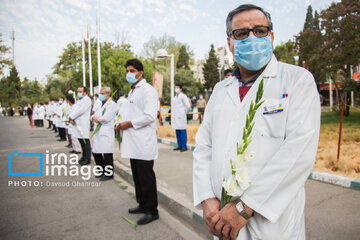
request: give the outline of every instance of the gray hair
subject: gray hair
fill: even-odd
[[[111,92],[111,88],[109,87],[102,87],[101,90],[104,89],[105,89],[106,93],[110,94]]]
[[[229,13],[226,20],[226,33],[229,38],[230,38],[232,29],[231,28],[231,24],[232,20],[235,15],[244,11],[252,10],[255,9],[261,11],[266,17],[270,29],[272,32],[273,27],[270,14],[267,12],[262,8],[252,4],[245,4],[241,5],[235,9],[229,12]]]

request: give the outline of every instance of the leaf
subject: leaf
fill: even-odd
[[[126,217],[122,216],[123,219],[129,223],[133,225],[133,226],[136,231],[136,227],[139,225],[136,223],[130,219]]]
[[[101,126],[101,123],[99,123],[96,127],[91,136],[90,139],[92,139],[94,135],[98,132]]]

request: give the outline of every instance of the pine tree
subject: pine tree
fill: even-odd
[[[215,84],[219,81],[219,60],[215,52],[214,46],[215,45],[211,44],[208,58],[207,58],[205,63],[203,67],[203,72],[205,80],[205,89],[209,90],[214,88]]]
[[[182,68],[189,69],[189,65],[190,57],[186,50],[185,44],[184,46],[183,44],[179,50],[179,55],[178,60],[176,66],[178,68]]]
[[[311,6],[312,5],[309,5],[307,11],[306,17],[303,30],[308,29],[313,29],[314,23],[313,24],[314,20],[313,15],[313,10]]]

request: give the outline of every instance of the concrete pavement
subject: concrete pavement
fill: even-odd
[[[136,221],[142,215],[131,215],[127,213],[127,208],[138,205],[133,197],[133,189],[123,180],[118,178],[114,181],[100,182],[92,176],[87,182],[78,176],[8,176],[8,153],[17,150],[21,152],[44,152],[48,150],[52,153],[68,153],[69,149],[64,147],[68,142],[57,142],[56,134],[45,128],[37,128],[31,129],[28,125],[27,117],[0,117],[0,232],[0,239],[4,240],[31,239],[57,239],[61,240],[68,239],[200,239],[197,235],[183,227],[182,223],[160,207],[160,219],[144,226],[139,226],[135,229],[120,217],[124,216]],[[24,170],[38,172],[39,164],[32,164],[30,159],[19,163]],[[46,184],[69,183],[70,186],[46,186]],[[12,185],[8,181],[19,181],[19,186]],[[81,186],[85,182],[94,184],[94,186]],[[74,182],[80,186],[71,186]],[[38,181],[40,186],[33,186]]]

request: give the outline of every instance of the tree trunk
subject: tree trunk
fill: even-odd
[[[350,111],[351,97],[351,93],[349,91],[345,91],[344,101],[345,105],[344,112],[344,116],[348,116],[350,115]]]

